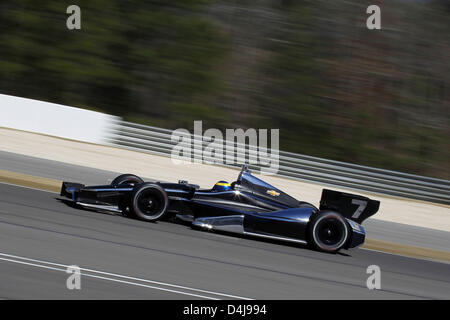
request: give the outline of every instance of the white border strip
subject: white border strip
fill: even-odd
[[[180,294],[207,299],[211,300],[229,299],[254,300],[249,298],[210,291],[172,284],[151,280],[133,277],[86,268],[80,268],[80,270],[88,273],[82,273],[82,276],[90,277],[137,286]],[[66,272],[69,265],[60,264],[46,261],[28,258],[4,253],[0,253],[0,260],[47,269],[58,271]],[[182,290],[197,292],[193,293],[149,285],[129,281],[121,280],[120,279],[124,279],[154,284],[162,286],[176,288]],[[213,295],[209,296],[197,294],[198,293]],[[94,275],[96,274],[106,275],[104,276]],[[217,296],[221,298],[213,297],[213,296]],[[112,278],[110,277],[115,277],[119,279]]]

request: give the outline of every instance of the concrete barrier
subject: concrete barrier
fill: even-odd
[[[18,97],[0,94],[0,127],[4,127],[33,132],[79,141],[103,144],[106,143],[107,132],[111,129],[113,121],[118,119],[117,117],[97,112],[51,103]]]

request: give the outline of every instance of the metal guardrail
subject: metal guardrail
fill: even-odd
[[[312,182],[330,186],[338,186],[360,191],[415,199],[445,204],[450,204],[450,181],[364,166],[287,152],[279,151],[279,169],[277,175],[304,181]],[[172,130],[148,126],[117,120],[112,127],[108,139],[111,144],[159,155],[170,155],[174,146],[180,144],[171,140]],[[271,153],[271,149],[257,147],[234,142],[234,147],[237,155],[244,156],[248,164],[251,159],[257,164],[256,158],[249,153],[249,148],[257,149],[258,151]],[[188,145],[194,148],[203,147],[212,142],[204,137],[197,147],[194,143]],[[249,168],[259,170],[261,166],[249,163]],[[238,167],[243,163],[224,164],[224,165]],[[190,135],[191,139],[199,141],[200,136]],[[211,157],[203,157],[207,161],[213,161]],[[223,143],[222,139],[214,142]],[[265,160],[269,161],[267,156]]]

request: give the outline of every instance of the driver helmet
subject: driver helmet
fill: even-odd
[[[214,191],[226,191],[231,190],[231,184],[226,181],[218,181],[214,186],[212,189]]]

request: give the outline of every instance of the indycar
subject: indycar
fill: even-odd
[[[252,175],[248,167],[244,165],[236,181],[230,183],[221,180],[210,189],[202,189],[181,179],[178,183],[154,182],[145,182],[138,176],[131,174],[124,174],[117,177],[109,185],[91,186],[70,182],[63,182],[60,195],[70,199],[75,205],[86,209],[115,212],[138,219],[153,222],[171,217],[175,220],[181,220],[195,228],[297,243],[308,245],[317,250],[333,253],[343,249],[353,248],[363,244],[365,239],[365,231],[361,223],[378,211],[380,202],[361,196],[327,189],[323,189],[319,208],[307,202],[297,200],[286,193]]]

